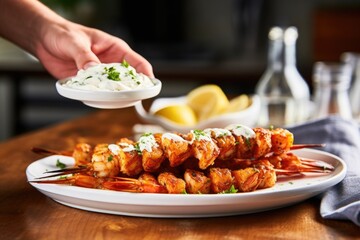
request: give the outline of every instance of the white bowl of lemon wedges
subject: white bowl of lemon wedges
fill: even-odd
[[[135,108],[138,114],[146,123],[151,124],[158,125],[167,130],[175,131],[184,133],[194,129],[217,128],[223,128],[231,124],[242,124],[251,127],[256,125],[260,111],[260,100],[258,96],[252,94],[251,96],[244,94],[237,96],[229,100],[221,88],[217,85],[211,84],[207,84],[194,89],[184,96],[169,98],[158,98],[154,100],[148,111],[144,109],[142,103],[135,104]]]

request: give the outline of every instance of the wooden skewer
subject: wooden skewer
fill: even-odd
[[[296,144],[294,145],[289,149],[293,150],[305,148],[310,148],[321,147],[325,147],[326,144]]]

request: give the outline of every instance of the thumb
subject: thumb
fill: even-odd
[[[85,63],[83,67],[80,69],[84,69],[85,70],[90,67],[96,65],[100,63],[101,62],[97,62],[91,61],[86,63]]]
[[[79,70],[82,69],[86,69],[91,66],[101,63],[97,56],[90,50],[86,50],[88,51],[83,51],[80,53],[74,54],[74,56],[73,56],[76,63],[76,65]]]

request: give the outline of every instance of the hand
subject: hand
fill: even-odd
[[[120,39],[98,30],[69,22],[64,23],[66,24],[48,25],[42,30],[42,37],[36,47],[35,53],[44,66],[55,78],[60,79],[76,75],[78,69],[85,69],[93,64],[104,63],[120,62],[124,59],[139,72],[141,72],[153,78],[154,76],[151,64],[143,57],[131,49],[127,43]]]

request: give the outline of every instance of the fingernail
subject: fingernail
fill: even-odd
[[[96,65],[100,64],[99,63],[92,61],[87,63],[86,63],[83,68],[84,69],[86,69],[92,66]]]

